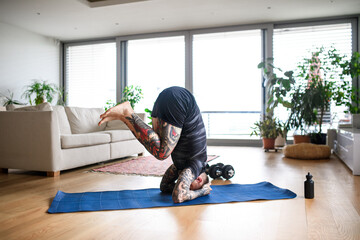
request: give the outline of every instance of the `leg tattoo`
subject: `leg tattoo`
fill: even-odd
[[[172,164],[167,170],[164,175],[161,182],[160,186],[160,190],[165,193],[172,193],[175,185],[175,181],[176,181],[179,175],[178,176],[178,171],[174,164]]]

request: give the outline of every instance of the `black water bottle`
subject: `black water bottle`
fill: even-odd
[[[313,176],[308,172],[308,174],[306,176],[306,181],[304,182],[304,186],[305,198],[309,199],[313,199],[314,197],[314,181],[312,179]]]

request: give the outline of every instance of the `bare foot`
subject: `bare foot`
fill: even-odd
[[[126,117],[127,117],[131,116],[134,112],[129,102],[125,102],[111,108],[101,115],[100,116],[101,120],[98,124],[99,126],[103,123],[114,120],[120,120],[124,121]]]

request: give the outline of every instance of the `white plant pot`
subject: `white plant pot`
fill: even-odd
[[[286,139],[280,135],[275,139],[275,147],[281,147],[285,146],[286,142]]]
[[[355,128],[360,128],[360,114],[353,114],[351,115],[352,119],[352,127]]]
[[[327,145],[332,149],[334,149],[334,144],[337,136],[337,132],[336,129],[328,129],[327,132],[326,145]]]

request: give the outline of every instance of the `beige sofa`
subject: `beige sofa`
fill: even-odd
[[[85,108],[73,107],[51,106],[45,103],[36,107],[29,107],[12,111],[6,111],[0,112],[0,167],[3,172],[7,172],[8,169],[20,169],[38,171],[46,171],[48,176],[56,176],[60,174],[60,171],[137,154],[142,155],[144,151],[144,147],[139,143],[125,124],[120,121],[114,121],[98,126],[99,116],[104,110],[100,108]],[[140,113],[140,117],[144,119],[145,115]]]

